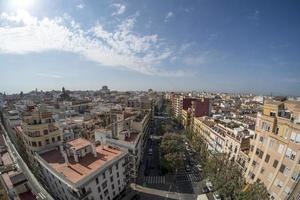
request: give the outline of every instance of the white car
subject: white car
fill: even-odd
[[[213,189],[213,187],[212,183],[208,180],[206,182],[206,186],[211,193]]]
[[[220,195],[216,192],[213,193],[214,200],[221,200],[221,199]]]
[[[195,168],[197,168],[199,172],[202,172],[203,170],[201,165],[199,164],[195,166],[197,167]]]

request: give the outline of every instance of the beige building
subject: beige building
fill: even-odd
[[[25,153],[24,157],[27,162],[31,168],[34,168],[36,162],[34,158],[35,152],[39,152],[53,147],[58,146],[62,143],[63,138],[63,134],[61,130],[55,126],[54,121],[52,117],[52,113],[47,111],[44,107],[37,107],[29,106],[26,112],[22,113],[22,125],[15,128],[18,140],[18,144]]]
[[[257,181],[263,182],[266,186],[269,192],[271,199],[299,199],[300,190],[298,185],[300,168],[300,154],[299,150],[300,146],[300,102],[286,101],[282,102],[269,100],[264,103],[263,113],[258,115],[256,126],[256,133],[254,138],[251,143],[250,161],[246,173],[246,180],[251,183]],[[289,198],[291,195],[298,198]]]
[[[203,136],[208,146],[208,148],[211,152],[226,153],[229,159],[236,161],[240,155],[240,151],[247,151],[250,147],[250,135],[247,129],[235,128],[237,129],[231,129],[221,124],[217,123],[210,118],[201,117],[203,118],[194,118],[193,127],[194,132]]]
[[[180,112],[182,112],[183,100],[184,96],[179,94],[173,94],[171,98],[172,106],[172,110],[175,117],[180,117],[182,113]]]

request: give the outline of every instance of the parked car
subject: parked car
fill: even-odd
[[[221,200],[221,196],[216,192],[214,192],[213,195],[214,200]]]
[[[197,165],[196,166],[197,170],[200,172],[204,171],[203,170],[201,165],[199,164]]]
[[[206,182],[206,186],[209,190],[211,193],[213,191],[213,187],[212,183],[208,180]]]
[[[153,152],[152,148],[150,148],[148,152],[149,153],[147,154],[151,156]]]

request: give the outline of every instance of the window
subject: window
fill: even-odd
[[[115,187],[114,184],[112,184],[112,188],[114,191]]]
[[[290,169],[287,167],[286,167],[283,172],[284,175],[287,176],[288,176]]]
[[[55,138],[53,136],[52,141],[53,144],[55,142]]]
[[[270,155],[268,153],[265,158],[265,162],[268,163],[270,158]]]
[[[277,187],[282,188],[283,186],[283,182],[278,179],[276,179],[276,183]]]
[[[42,144],[40,140],[38,143],[39,146],[42,146]]]
[[[278,161],[276,160],[274,160],[273,165],[274,168],[276,168],[278,164]]]
[[[46,129],[44,130],[43,131],[44,135],[48,135],[48,130]]]
[[[294,172],[292,175],[291,179],[296,182],[298,181],[300,176],[299,172]]]
[[[278,151],[278,153],[282,154],[281,153],[283,152],[284,146],[283,144],[279,144]]]
[[[104,195],[107,196],[108,195],[108,191],[107,188],[104,192]]]
[[[59,135],[57,138],[57,141],[61,141],[61,137]]]
[[[260,136],[259,140],[262,144],[264,140],[264,137]]]
[[[279,127],[276,127],[275,132],[276,135],[278,135],[279,131]]]
[[[268,131],[269,133],[270,128],[269,124],[265,122],[262,123],[262,128],[264,131]]]
[[[296,138],[295,142],[298,143],[300,143],[300,134],[296,134]]]
[[[37,143],[36,142],[32,142],[32,146],[35,147],[37,146]]]
[[[112,174],[112,168],[110,168],[109,171],[110,174]]]
[[[105,172],[102,174],[104,180],[106,178],[105,173]]]
[[[290,138],[290,140],[294,142],[296,139],[296,133],[294,132],[292,132]]]
[[[106,181],[102,183],[102,189],[105,189],[107,186],[107,181]]]
[[[99,185],[99,181],[97,176],[95,180],[97,185],[98,183]]]
[[[47,139],[45,140],[46,144],[46,145],[50,144],[49,139]]]
[[[110,179],[111,182],[113,182],[113,176],[111,176]]]
[[[290,159],[293,160],[294,160],[296,156],[296,152],[289,148],[287,148],[286,152],[285,157]]]
[[[282,174],[283,173],[285,169],[285,165],[282,164],[279,170]]]
[[[263,174],[265,170],[263,167],[262,167],[260,171],[261,174]]]
[[[287,186],[286,188],[285,186],[284,192],[287,194],[285,195],[290,195],[290,193],[291,189]]]
[[[101,189],[99,185],[98,187],[97,190],[98,188],[98,193],[102,192],[101,191]]]
[[[117,178],[119,178],[119,172],[117,172]]]
[[[260,150],[258,157],[261,158],[263,157],[263,154],[264,152]]]
[[[253,159],[252,166],[256,166],[256,161],[254,160]]]

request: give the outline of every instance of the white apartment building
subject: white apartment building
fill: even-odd
[[[97,145],[89,141],[82,138],[79,138],[68,142],[63,146],[53,148],[36,155],[36,158],[40,165],[44,183],[56,200],[111,200],[117,198],[124,193],[124,191],[127,185],[127,177],[126,173],[127,169],[127,153],[109,146]]]
[[[150,123],[151,117],[151,112],[147,112],[142,114],[134,115],[125,119],[121,117],[107,129],[99,129],[95,131],[95,140],[99,141],[103,144],[108,144],[116,148],[121,149],[129,153],[129,164],[130,174],[131,178],[136,178],[138,174],[138,169],[141,161],[148,136],[150,132],[151,127]]]

